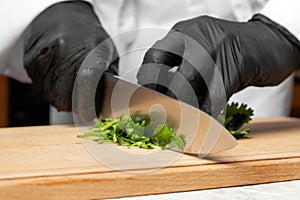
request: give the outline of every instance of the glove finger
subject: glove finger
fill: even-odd
[[[107,70],[112,61],[117,59],[115,52],[116,52],[115,47],[111,39],[107,39],[90,52],[90,53],[83,62],[79,71],[78,71],[75,88],[74,93],[75,91],[75,100],[73,97],[73,110],[79,110],[81,120],[86,121],[90,121],[96,117],[96,109],[95,105],[100,105],[101,95],[102,94],[101,89],[100,79],[105,71]]]
[[[63,62],[61,57],[58,52],[62,52],[62,46],[58,40],[52,40],[48,44],[38,48],[34,47],[29,50],[25,53],[24,58],[24,64],[27,71],[32,81],[33,85],[41,95],[45,101],[55,106],[59,110],[71,110],[71,106],[70,106],[73,81],[70,81],[70,79],[75,79],[75,74],[73,71],[74,69],[69,67],[70,62],[76,63],[84,52],[86,50],[83,48],[76,48],[72,49],[77,52],[73,59],[69,62]],[[64,88],[64,93],[61,92],[62,88]]]
[[[209,54],[203,49],[196,50],[197,55],[193,55],[190,51],[196,52],[192,49],[187,49],[182,63],[179,67],[172,80],[170,84],[170,89],[167,93],[167,95],[172,96],[172,92],[174,97],[204,111],[214,117],[216,117],[223,108],[225,102],[226,104],[226,94],[221,73]]]
[[[174,74],[169,86],[169,89],[166,94],[172,97],[189,104],[197,108],[201,107],[203,98],[208,92],[205,82],[200,74],[191,63],[184,59],[182,63]]]
[[[142,66],[141,66],[137,75],[138,83],[145,86],[163,93],[166,93],[169,83],[171,79],[169,71],[172,67],[180,65],[182,61],[182,57],[184,50],[184,42],[179,33],[174,31],[170,31],[163,39],[156,42],[146,53],[143,62]]]
[[[162,40],[158,40],[148,51],[145,55],[143,62],[144,63],[153,63],[164,64],[170,66],[178,65],[181,63],[181,59],[184,52],[184,41],[182,37],[181,33],[180,33],[176,31],[170,31]]]

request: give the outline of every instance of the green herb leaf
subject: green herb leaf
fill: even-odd
[[[179,149],[183,150],[185,145],[185,138],[181,135],[177,136],[175,132],[165,124],[161,124],[156,127],[150,134],[146,134],[145,128],[150,122],[150,117],[146,115],[139,115],[131,117],[130,115],[124,114],[119,117],[115,119],[101,118],[98,123],[97,121],[94,125],[91,131],[78,136],[78,137],[82,138],[89,137],[97,137],[96,142],[100,143],[109,142],[113,142],[118,144],[122,146],[128,146],[129,148],[135,146],[141,148],[148,149],[152,149],[156,146],[160,146],[164,150],[170,142],[174,141],[174,146]]]
[[[227,105],[225,121],[224,125],[226,129],[228,129],[236,139],[242,138],[246,136],[250,131],[250,128],[247,128],[241,131],[238,130],[245,124],[251,121],[253,119],[251,118],[253,115],[253,111],[251,108],[247,108],[247,105],[245,104],[241,104],[240,107],[238,103],[232,103],[229,105]]]
[[[174,146],[183,151],[186,143],[185,140],[185,139],[184,135],[178,135],[178,136],[176,135],[174,139]]]
[[[245,129],[238,131],[240,130],[236,131],[230,131],[231,134],[237,139],[243,138],[247,136],[246,135],[250,132],[250,128],[245,128]]]
[[[170,130],[166,124],[158,124],[154,131],[154,137],[153,135],[155,142],[156,140],[157,145],[163,149],[174,139],[175,135],[175,134],[171,129]]]

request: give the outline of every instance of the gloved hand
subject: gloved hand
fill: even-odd
[[[93,48],[109,37],[94,12],[92,6],[88,3],[80,1],[69,1],[56,4],[48,8],[34,19],[26,29],[23,36],[24,46],[24,64],[29,76],[32,80],[33,85],[47,102],[51,104],[60,111],[71,111],[72,107],[72,91],[77,72],[85,58]],[[93,80],[99,75],[98,71],[105,70],[112,59],[117,57],[117,51],[112,41],[109,41],[105,52],[100,52],[96,62],[100,64],[96,66],[91,66],[80,73],[81,79],[89,80]],[[84,101],[89,100],[86,96],[96,94],[89,94],[89,84],[84,83],[79,86],[85,87],[87,94],[78,96]],[[117,73],[117,60],[110,67],[111,73]]]
[[[297,68],[300,66],[300,49],[299,41],[284,28],[275,23],[263,15],[255,15],[250,21],[242,23],[227,21],[206,16],[203,16],[177,23],[167,35],[161,40],[156,42],[152,48],[146,53],[141,67],[137,76],[139,83],[172,96],[176,93],[181,95],[183,101],[189,102],[190,95],[186,93],[186,84],[179,79],[176,81],[168,80],[172,86],[173,92],[161,86],[147,83],[156,82],[157,76],[151,72],[160,68],[160,74],[158,79],[166,79],[173,76],[167,76],[165,71],[161,67],[166,65],[170,67],[179,66],[177,72],[185,77],[194,90],[199,100],[199,105],[201,109],[210,114],[212,109],[211,99],[216,98],[213,93],[211,97],[208,93],[208,87],[204,81],[204,77],[200,75],[199,71],[208,71],[204,68],[217,67],[221,75],[225,90],[227,101],[231,95],[248,86],[272,86],[281,82]],[[216,65],[209,65],[204,61],[197,66],[192,66],[192,64],[183,60],[182,57],[188,47],[182,35],[186,35],[201,45],[205,50],[201,52],[192,52],[201,59],[210,56]]]

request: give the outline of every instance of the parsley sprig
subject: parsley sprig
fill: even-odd
[[[253,113],[253,109],[249,108],[248,109],[246,104],[242,104],[240,105],[237,103],[232,103],[227,105],[226,114],[224,125],[227,130],[237,139],[243,138],[247,136],[248,133],[250,132],[250,128],[245,128],[241,130],[240,129],[243,125],[251,121],[252,119]]]

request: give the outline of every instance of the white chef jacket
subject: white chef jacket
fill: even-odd
[[[169,30],[176,22],[201,15],[208,15],[225,19],[240,21],[245,21],[251,18],[252,14],[260,12],[267,0],[163,0],[89,0],[105,29],[109,35],[113,36],[132,30],[144,28],[156,28]],[[23,82],[32,82],[23,67],[22,52],[22,42],[18,39],[22,32],[35,16],[51,5],[62,0],[42,0],[44,1],[32,0],[21,1],[15,0],[0,0],[0,73],[11,77]],[[254,109],[256,117],[261,116],[271,116],[288,115],[290,107],[292,88],[292,76],[278,86],[274,87],[265,87],[261,88],[251,87],[247,88],[233,96],[231,100],[245,103]],[[300,3],[296,0],[288,0],[283,2],[279,0],[270,0],[261,13],[265,15],[283,26],[292,33],[295,37],[300,38],[300,17],[297,12],[300,10]],[[120,75],[132,81],[136,81],[137,66],[141,64],[143,53],[138,56],[128,57],[120,61]],[[117,49],[121,49],[126,52],[126,48],[132,49],[139,39],[144,37],[140,34],[137,34],[132,37],[127,37],[121,42],[116,42]],[[153,39],[153,43],[157,40],[162,38],[158,37]],[[59,116],[55,122],[62,122]],[[134,67],[133,71],[130,67]]]

